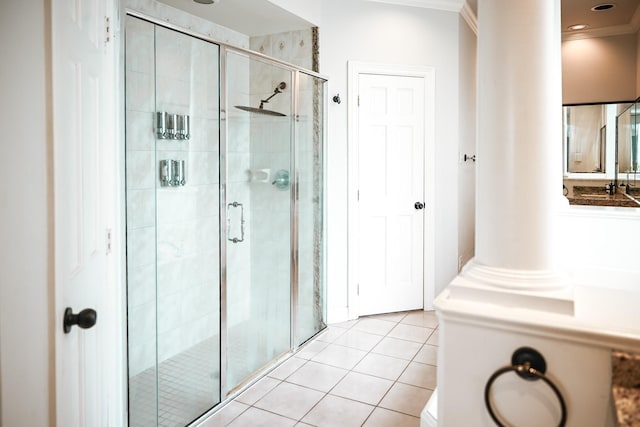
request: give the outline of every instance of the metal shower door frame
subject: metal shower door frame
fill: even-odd
[[[251,59],[256,59],[291,72],[291,97],[292,113],[290,123],[290,168],[292,176],[290,194],[290,336],[287,354],[291,354],[299,347],[296,342],[296,334],[298,322],[299,270],[298,266],[299,258],[298,238],[299,234],[298,208],[299,178],[296,162],[297,149],[296,138],[296,125],[299,119],[299,89],[301,68],[291,64],[250,51],[220,44],[220,51],[219,71],[220,79],[220,153],[220,264],[220,286],[221,362],[221,395],[231,399],[239,393],[229,394],[227,382],[227,336],[227,288],[228,284],[227,275],[227,249],[226,220],[228,203],[227,194],[227,166],[228,132],[227,123],[228,95],[226,86],[227,80],[227,56],[229,52],[246,56]],[[305,74],[327,81],[327,79],[314,72],[304,70]],[[249,382],[246,387],[253,383]]]
[[[289,348],[284,360],[300,347],[296,342],[296,335],[298,319],[299,275],[298,239],[299,235],[298,206],[299,178],[296,162],[297,149],[296,138],[296,127],[299,120],[299,98],[300,73],[328,82],[327,77],[315,72],[269,56],[243,48],[236,47],[153,16],[125,7],[124,14],[139,18],[161,27],[165,28],[217,45],[219,58],[218,88],[219,104],[219,225],[220,305],[220,402],[193,424],[198,425],[222,406],[259,379],[255,378],[230,394],[227,385],[227,352],[228,325],[227,300],[227,231],[226,227],[227,215],[228,136],[227,121],[227,53],[232,52],[263,61],[291,72],[291,93],[292,119],[290,123],[290,165],[292,178],[290,192],[290,337]],[[326,112],[327,99],[323,99],[323,126],[326,130],[327,117]],[[326,136],[323,131],[322,165],[323,171],[326,146],[325,141]],[[326,217],[326,205],[324,202],[322,215]],[[326,177],[323,181],[323,188],[326,183]]]

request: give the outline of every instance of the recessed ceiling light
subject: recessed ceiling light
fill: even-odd
[[[577,31],[582,30],[588,28],[588,25],[586,24],[575,24],[577,25],[572,25],[568,27],[568,30],[573,31]]]
[[[194,0],[194,2],[201,4],[210,5],[208,4],[213,4],[218,0]]]
[[[615,4],[611,3],[603,3],[605,4],[600,4],[592,7],[591,10],[592,11],[596,12],[600,11],[604,11],[609,10],[615,7]]]

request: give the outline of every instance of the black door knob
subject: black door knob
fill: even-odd
[[[414,206],[416,210],[420,210],[424,208],[425,206],[424,204],[420,202],[416,202],[414,205]]]
[[[96,323],[97,318],[97,314],[95,310],[88,308],[81,311],[77,314],[73,314],[72,308],[66,307],[64,314],[63,325],[63,329],[65,333],[69,333],[73,325],[77,325],[83,329],[87,329],[93,327]]]

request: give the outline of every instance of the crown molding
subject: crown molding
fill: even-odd
[[[398,5],[440,10],[448,11],[459,12],[467,23],[473,32],[477,35],[478,25],[477,16],[469,5],[466,0],[368,0],[366,1],[374,2]]]
[[[597,38],[615,36],[638,33],[638,28],[631,24],[622,25],[606,27],[589,30],[585,30],[573,32],[567,31],[562,32],[562,40],[565,41],[593,38]],[[633,15],[635,17],[637,13]]]
[[[415,7],[448,11],[460,12],[466,0],[366,0],[368,1],[391,4]]]
[[[640,28],[640,4],[639,4],[635,11],[635,12],[631,19],[630,24],[635,30],[636,33]]]
[[[465,1],[462,8],[460,12],[462,16],[476,36],[477,36],[478,32],[478,22],[477,17],[467,2]]]

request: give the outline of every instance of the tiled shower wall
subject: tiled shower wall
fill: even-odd
[[[305,69],[317,71],[314,66],[314,56],[317,56],[317,46],[314,46],[314,31],[318,30],[310,28],[308,29],[300,30],[261,36],[255,36],[250,38],[250,46],[251,50],[255,51],[274,58],[296,65]]]

